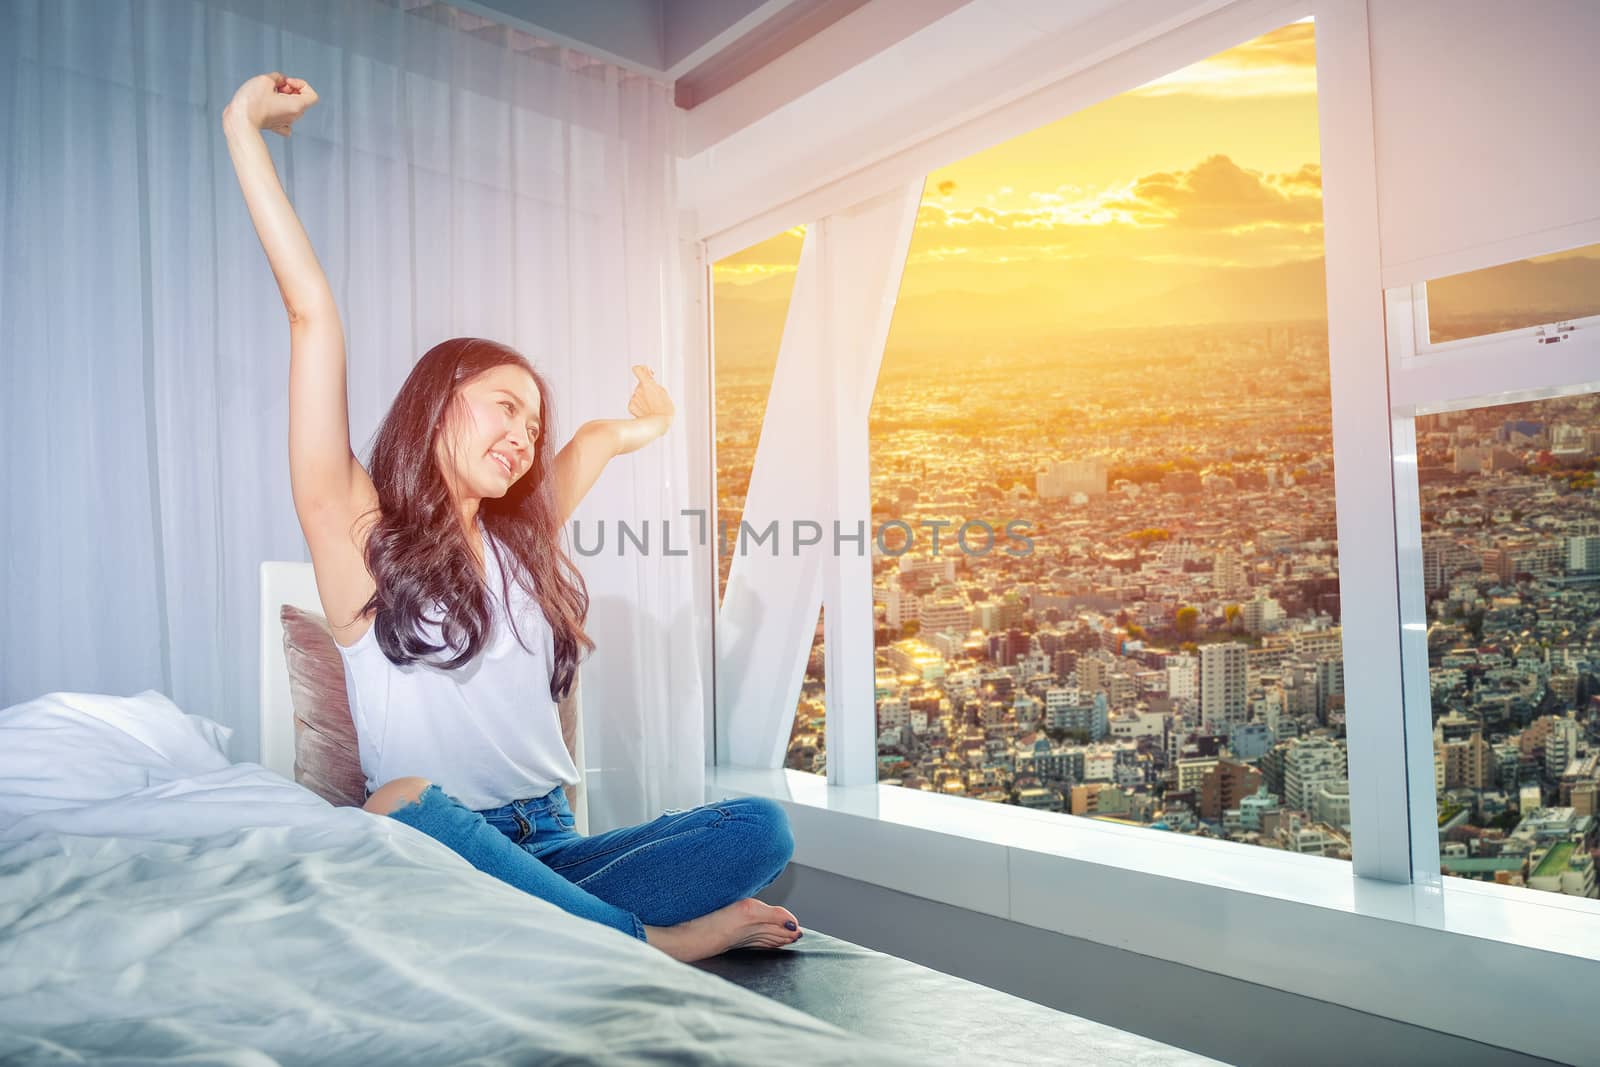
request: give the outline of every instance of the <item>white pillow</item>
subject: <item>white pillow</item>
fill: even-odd
[[[160,692],[148,690],[131,697],[81,693],[52,693],[0,710],[0,827],[34,812],[78,806],[122,796],[150,786],[219,770],[231,764],[227,751],[232,730],[206,718],[185,713]]]

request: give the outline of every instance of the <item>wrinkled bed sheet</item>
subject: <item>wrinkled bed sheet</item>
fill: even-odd
[[[514,1063],[883,1064],[937,1062],[937,1052],[873,1043],[671,958],[615,930],[582,920],[476,871],[445,847],[403,824],[354,809],[338,809],[257,764],[235,764],[110,799],[31,814],[0,830],[0,1063],[376,1064]]]

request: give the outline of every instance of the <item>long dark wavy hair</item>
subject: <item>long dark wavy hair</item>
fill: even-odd
[[[490,593],[462,529],[458,509],[435,457],[436,440],[449,431],[460,387],[483,371],[513,363],[531,375],[539,392],[541,431],[531,468],[500,498],[484,497],[478,511],[486,530],[509,551],[502,554],[502,595],[507,603],[513,579],[540,605],[553,631],[554,661],[550,689],[555,700],[567,695],[580,657],[595,646],[582,628],[590,600],[582,576],[561,546],[551,451],[545,444],[554,438],[554,417],[548,385],[521,354],[506,345],[478,338],[456,338],[438,344],[423,355],[404,382],[375,436],[369,469],[382,513],[366,540],[365,561],[377,587],[361,613],[375,612],[373,625],[380,648],[391,662],[402,665],[418,661],[452,671],[472,661],[487,642],[493,618]],[[430,618],[445,644],[431,644],[420,627],[425,614],[442,609],[442,618]],[[513,619],[513,631],[524,648],[528,647]],[[433,658],[440,652],[454,652],[447,658]]]

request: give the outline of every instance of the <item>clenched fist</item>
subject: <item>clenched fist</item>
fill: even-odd
[[[251,78],[240,86],[223,113],[224,122],[243,121],[258,129],[274,131],[286,137],[290,135],[292,124],[319,100],[317,94],[304,79],[288,78],[277,71]]]

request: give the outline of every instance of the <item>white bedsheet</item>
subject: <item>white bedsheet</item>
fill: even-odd
[[[338,809],[257,764],[234,764],[71,807],[34,810],[0,829],[0,1062],[269,1064],[614,1063],[754,1064],[934,1062],[937,1050],[917,1050],[914,1057],[853,1035],[677,961],[619,932],[573,916],[476,871],[442,845],[403,824],[354,809]]]

